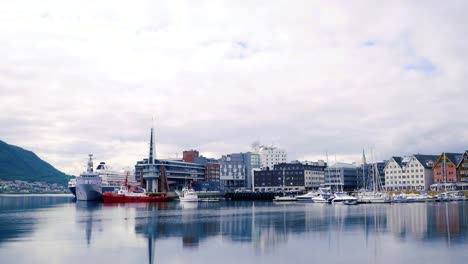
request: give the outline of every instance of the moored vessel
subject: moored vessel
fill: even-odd
[[[179,197],[179,200],[182,202],[198,202],[198,194],[191,188],[184,187],[181,192],[177,191],[176,192]]]
[[[92,154],[89,154],[89,157],[87,171],[80,174],[80,176],[76,178],[76,196],[77,200],[84,201],[94,201],[102,199],[102,186],[101,188],[102,180],[98,174],[93,171],[93,165]]]

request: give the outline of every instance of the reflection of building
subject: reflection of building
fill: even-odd
[[[426,236],[428,228],[428,221],[427,204],[408,204],[398,205],[393,206],[388,206],[387,216],[387,220],[388,226],[392,232],[399,235],[406,234],[411,234],[420,239]]]
[[[385,167],[385,190],[429,190],[430,185],[433,183],[433,172],[432,167],[437,159],[437,155],[427,155],[418,154],[408,157],[392,157],[387,163]]]

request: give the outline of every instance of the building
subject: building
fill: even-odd
[[[464,183],[468,183],[468,149],[463,155],[460,161],[457,165],[458,176],[459,182]]]
[[[218,160],[217,159],[209,158],[202,156],[199,155],[198,151],[194,150],[189,150],[191,151],[184,151],[183,158],[184,162],[191,162],[195,163],[200,164],[206,167],[205,176],[205,181],[215,182],[219,182],[220,180],[220,164]]]
[[[325,187],[329,187],[335,191],[353,191],[358,189],[358,171],[357,166],[353,165],[354,164],[342,163],[338,162],[333,165],[326,168],[325,173],[325,183],[322,185]]]
[[[205,178],[205,173],[206,169],[204,165],[190,162],[186,162],[178,160],[170,160],[156,159],[155,156],[156,151],[154,138],[153,127],[151,130],[149,158],[138,162],[135,166],[135,175],[137,179],[141,180],[142,186],[146,188],[150,192],[170,191],[183,188],[182,187],[196,181],[203,181]]]
[[[260,164],[261,168],[266,168],[273,169],[274,164],[285,163],[287,162],[287,155],[286,151],[272,146],[262,146],[255,148],[255,152],[259,154],[260,156]]]
[[[392,157],[387,163],[384,170],[385,176],[385,184],[384,188],[389,191],[419,190],[429,190],[434,180],[432,167],[433,167],[438,157],[437,155],[432,155],[414,154],[416,155],[405,157]]]
[[[183,161],[186,162],[196,163],[195,160],[196,158],[200,157],[199,154],[200,153],[196,150],[189,150],[187,151],[183,151]]]
[[[255,191],[277,191],[283,189],[289,191],[293,190],[296,191],[300,191],[308,189],[317,189],[324,181],[324,172],[326,165],[323,161],[315,163],[311,163],[307,164],[296,161],[291,163],[282,163],[274,165],[272,171],[268,168],[263,170],[254,171],[254,187]],[[285,178],[283,187],[283,174]]]
[[[246,175],[246,168],[244,160],[244,155],[241,153],[232,153],[234,154],[223,155],[219,161],[220,165],[220,177],[221,187],[226,191],[230,191],[234,190],[238,188],[245,187]]]
[[[245,181],[245,187],[249,189],[253,189],[253,183],[254,171],[259,170],[260,170],[261,166],[260,156],[258,153],[248,152],[246,153],[242,153],[243,155],[245,167],[246,172],[245,173],[246,180]]]
[[[454,184],[458,182],[457,175],[457,165],[462,161],[463,155],[462,153],[447,153],[443,152],[438,158],[433,167],[434,183],[452,183]]]

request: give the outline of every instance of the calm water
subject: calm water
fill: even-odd
[[[466,263],[468,256],[468,202],[347,206],[343,205],[326,205],[302,203],[280,204],[269,202],[222,202],[218,204],[181,204],[177,202],[150,205],[145,204],[106,205],[99,203],[75,202],[71,196],[0,196],[0,263],[217,263],[267,263],[271,264],[286,263]]]

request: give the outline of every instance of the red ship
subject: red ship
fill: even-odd
[[[138,186],[132,186],[128,185],[127,178],[125,181],[125,185],[121,187],[113,192],[105,192],[103,195],[104,203],[116,203],[139,202],[164,202],[168,200],[168,198],[165,194],[155,195],[150,195],[146,194],[144,189]]]

